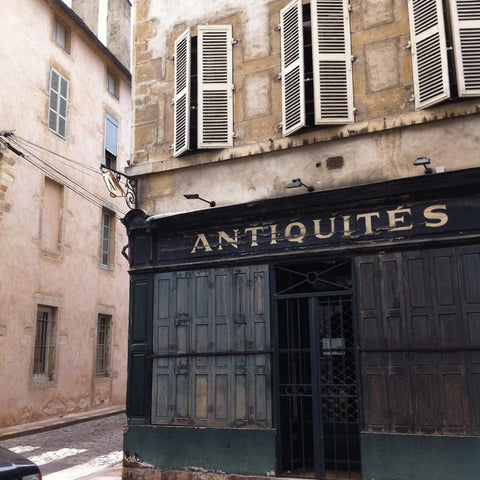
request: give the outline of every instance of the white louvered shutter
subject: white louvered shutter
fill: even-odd
[[[353,122],[354,118],[353,111],[353,86],[349,11],[348,0],[311,0],[313,66],[314,82],[315,124],[339,124]]]
[[[188,29],[175,41],[174,52],[174,139],[173,148],[175,157],[180,155],[190,148],[190,137],[189,133],[190,127],[190,111],[191,67],[191,42],[190,29]]]
[[[280,15],[281,53],[282,104],[282,130],[283,136],[287,136],[306,125],[305,108],[304,61],[303,23],[302,8],[302,0],[294,0],[281,10]]]
[[[232,53],[232,25],[212,25],[210,26],[198,26],[198,148],[223,148],[233,146],[233,76]]]
[[[61,137],[66,138],[68,101],[69,89],[69,83],[67,79],[62,76],[59,72],[52,68],[51,71],[50,81],[49,104],[48,125],[50,129]]]
[[[451,14],[454,45],[458,92],[460,97],[473,96],[480,96],[480,0],[451,0]]]
[[[442,0],[408,0],[408,5],[410,24],[415,102],[416,109],[421,109],[435,104],[449,98],[450,94],[449,84],[448,67]]]

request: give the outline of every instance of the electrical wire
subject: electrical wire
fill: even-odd
[[[90,171],[94,171],[97,175],[101,175],[100,171],[63,156],[44,148],[22,139],[19,141],[12,131],[0,131],[0,142],[12,151],[23,158],[48,176],[99,208],[105,207],[105,200],[101,197],[84,187],[47,160],[43,158],[37,153],[31,150],[27,145],[30,144],[48,153],[50,153],[76,165],[81,166]],[[115,213],[118,219],[127,213],[116,207],[109,207]],[[97,176],[96,178],[101,179]]]

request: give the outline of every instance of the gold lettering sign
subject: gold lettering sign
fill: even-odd
[[[435,204],[423,208],[418,206],[415,216],[411,208],[400,205],[392,209],[358,213],[359,214],[331,216],[326,219],[316,218],[288,223],[282,227],[279,223],[237,228],[230,231],[220,230],[214,234],[198,233],[193,248],[190,253],[221,251],[228,247],[248,249],[255,249],[261,245],[265,247],[285,242],[286,246],[290,244],[311,245],[325,241],[331,243],[340,238],[352,240],[367,236],[381,235],[387,232],[411,231],[416,228],[431,229],[442,227],[446,225],[449,219],[446,204]]]

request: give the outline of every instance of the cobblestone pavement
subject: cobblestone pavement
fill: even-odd
[[[52,430],[22,436],[0,441],[0,445],[23,455],[35,462],[41,468],[43,480],[73,480],[80,479],[84,480],[103,479],[107,480],[121,479],[122,459],[123,426],[126,425],[126,414],[122,413],[107,417],[75,424]]]

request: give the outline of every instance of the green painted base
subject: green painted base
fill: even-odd
[[[394,434],[361,433],[362,468],[362,480],[478,480],[480,476],[480,437],[437,436]]]
[[[191,467],[211,471],[220,471],[240,475],[273,475],[275,470],[275,430],[231,429],[130,425],[124,433],[124,451],[128,460],[139,462],[150,465],[155,468],[183,470]]]

